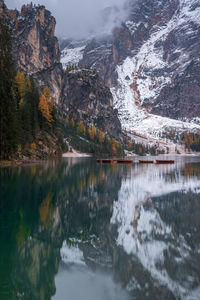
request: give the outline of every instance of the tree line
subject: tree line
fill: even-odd
[[[33,81],[30,76],[26,76],[21,72],[16,70],[15,62],[12,55],[12,32],[10,27],[9,20],[4,12],[0,17],[0,102],[0,160],[9,159],[21,155],[25,148],[30,154],[36,150],[39,134],[45,136],[46,133],[53,134],[56,129],[56,112],[51,91],[48,87],[45,86],[41,94]]]
[[[184,134],[182,136],[183,142],[184,140],[185,149],[189,151],[191,151],[191,150],[196,152],[200,152],[200,130],[198,133],[184,132]]]
[[[89,124],[81,120],[79,116],[74,117],[66,114],[65,119],[65,129],[66,135],[70,137],[71,141],[71,145],[78,150],[89,153],[97,154],[112,155],[123,155],[123,147],[122,142],[110,136],[101,129],[103,128],[98,128],[93,124]]]

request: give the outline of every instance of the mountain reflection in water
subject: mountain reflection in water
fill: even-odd
[[[137,260],[148,273],[155,282],[154,284],[166,286],[176,299],[199,299],[200,283],[200,263],[199,259],[200,249],[199,221],[196,228],[192,229],[199,233],[196,236],[195,245],[191,246],[190,239],[192,240],[192,232],[180,232],[179,228],[185,225],[176,223],[177,213],[184,205],[182,223],[187,222],[189,208],[191,215],[196,214],[200,217],[200,200],[199,196],[200,192],[200,165],[186,164],[175,165],[151,165],[143,166],[137,165],[131,170],[129,178],[123,179],[122,183],[118,196],[118,200],[114,203],[113,214],[110,222],[117,225],[117,245],[121,245],[126,253],[132,256],[132,261]],[[169,201],[176,203],[175,208],[168,211],[173,221],[169,222],[166,216],[166,195]],[[137,274],[134,274],[134,282],[137,281]],[[148,291],[145,295],[150,295]],[[139,283],[138,287],[142,289]],[[135,285],[133,285],[133,290],[135,289]],[[191,223],[192,219],[190,215]]]
[[[0,189],[1,193],[0,212],[0,256],[0,299],[51,299],[85,300],[150,299],[154,300],[179,299],[199,299],[200,287],[200,158],[179,158],[175,165],[98,165],[94,159],[69,159],[32,166],[0,169]]]

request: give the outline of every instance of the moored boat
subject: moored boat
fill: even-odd
[[[97,162],[102,164],[103,163],[108,163],[113,164],[111,163],[124,164],[132,164],[133,162],[132,160],[118,159],[114,158],[116,159],[97,159]]]
[[[152,164],[155,162],[152,160],[139,160],[139,163],[142,164]]]
[[[132,160],[118,159],[114,159],[114,162],[120,164],[131,164],[134,162]]]
[[[156,164],[173,164],[176,162],[173,160],[156,160]]]

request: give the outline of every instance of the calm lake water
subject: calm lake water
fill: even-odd
[[[172,165],[140,165],[136,163],[132,165],[98,165],[94,159],[65,159],[37,165],[0,169],[0,299],[55,300],[125,300],[134,299],[171,300],[175,299],[194,300],[200,299],[200,157],[176,157],[176,163]]]

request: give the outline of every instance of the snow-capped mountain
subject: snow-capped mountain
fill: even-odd
[[[128,0],[126,10],[130,12],[128,18],[110,34],[106,36],[95,38],[91,36],[86,40],[60,40],[60,48],[54,34],[56,21],[43,5],[36,7],[31,5],[23,6],[21,12],[9,11],[15,39],[14,55],[19,69],[32,76],[41,87],[48,85],[52,89],[53,97],[58,105],[63,110],[63,102],[70,102],[69,92],[71,87],[68,83],[68,75],[63,70],[69,65],[79,65],[81,70],[91,68],[95,75],[97,70],[100,80],[98,86],[103,86],[103,83],[110,88],[112,95],[108,92],[109,98],[108,104],[118,110],[118,114],[123,130],[137,142],[157,144],[164,149],[168,148],[175,149],[180,136],[185,132],[199,132],[200,128],[200,23],[200,2],[196,0],[171,0],[167,1],[161,0]],[[86,91],[83,83],[77,96],[84,95],[90,95],[86,104],[94,106],[94,112],[98,105],[99,97],[95,98],[88,87]],[[169,141],[168,136],[173,131],[177,137],[176,141]],[[108,9],[104,12],[106,19],[113,14],[113,9]],[[88,72],[92,81],[93,73]],[[90,119],[94,119],[94,115],[89,115]],[[80,114],[84,113],[80,108]],[[96,94],[101,95],[99,90]],[[118,115],[113,113],[113,117]]]
[[[119,116],[123,129],[133,135],[141,135],[144,139],[149,138],[155,141],[157,137],[161,138],[167,132],[174,130],[180,133],[186,131],[196,131],[200,129],[198,124],[200,115],[200,21],[200,2],[196,0],[171,0],[167,1],[161,0],[141,0],[137,1],[129,1],[130,14],[126,21],[119,27],[114,30],[112,35],[103,39],[93,39],[86,41],[81,48],[78,43],[77,47],[68,45],[63,51],[62,60],[64,66],[68,58],[72,57],[76,64],[88,65],[97,68],[100,76],[111,89],[114,100],[114,105],[118,110]]]

